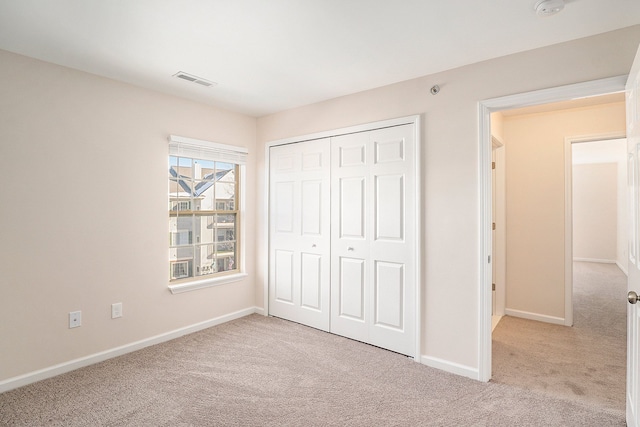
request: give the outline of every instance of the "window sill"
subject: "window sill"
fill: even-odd
[[[168,287],[172,294],[176,294],[200,289],[217,286],[239,281],[248,276],[246,273],[238,273],[224,276],[193,281],[168,286]]]

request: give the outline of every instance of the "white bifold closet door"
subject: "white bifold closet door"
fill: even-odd
[[[330,163],[330,143],[328,139],[270,147],[270,193],[269,216],[270,221],[269,252],[269,314],[328,331],[330,311]]]
[[[403,125],[372,131],[345,135],[331,138],[331,226],[331,332],[408,355],[415,355],[416,292],[415,259],[417,237],[415,233],[415,142],[413,125]]]
[[[270,148],[269,243],[269,314],[304,324],[411,356],[416,355],[416,220],[415,131],[413,123]]]

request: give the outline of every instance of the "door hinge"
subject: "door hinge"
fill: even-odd
[[[489,254],[488,259],[488,263],[491,263],[491,257]]]
[[[492,169],[496,169],[496,165],[495,161],[492,161]]]
[[[495,291],[496,289],[496,284],[494,283],[492,283],[492,291]]]
[[[494,221],[492,224],[492,230],[496,230],[496,224]]]

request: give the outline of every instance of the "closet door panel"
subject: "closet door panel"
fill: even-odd
[[[366,178],[362,176],[354,176],[356,177],[341,178],[339,181],[340,202],[338,206],[340,210],[339,215],[340,220],[339,225],[339,233],[341,238],[365,239],[365,192],[366,188],[365,183]]]
[[[370,170],[370,176],[375,188],[373,212],[375,216],[372,237],[370,244],[370,261],[372,265],[375,291],[372,298],[371,308],[375,315],[369,333],[369,342],[376,345],[408,355],[415,355],[416,295],[415,256],[418,237],[415,232],[415,213],[416,209],[415,190],[416,180],[414,163],[415,159],[414,128],[411,124],[371,131],[371,143],[376,154]]]
[[[283,250],[275,250],[275,297],[276,301],[285,303],[292,304],[294,300],[294,291],[293,287],[294,281],[294,261],[293,263],[294,252]]]
[[[371,314],[369,306],[370,282],[368,235],[370,226],[371,188],[368,177],[368,170],[373,158],[368,133],[356,133],[331,138],[331,181],[332,185],[331,202],[331,222],[332,226],[331,239],[331,332],[362,341],[367,342],[369,318]]]
[[[329,194],[330,161],[329,156],[330,148],[328,139],[270,147],[269,254],[269,314],[325,330],[329,330],[330,266],[330,205]]]
[[[375,240],[403,241],[404,237],[405,222],[404,207],[404,183],[405,179],[403,174],[375,176],[375,181]]]
[[[316,254],[306,253],[302,253],[301,268],[301,306],[308,309],[319,311],[323,309],[321,299],[323,278],[322,277],[322,256]]]
[[[365,264],[365,260],[359,259],[340,257],[340,283],[338,284],[339,296],[339,313],[340,317],[358,321],[364,321],[364,314],[365,302],[364,295],[365,283],[364,278]]]
[[[318,180],[308,180],[302,182],[301,218],[302,234],[305,236],[321,236],[322,232],[322,208],[323,203],[322,199],[323,195],[322,181]]]
[[[275,203],[274,207],[275,215],[275,230],[279,233],[293,233],[295,228],[294,221],[295,185],[295,181],[284,181],[276,183],[274,194]]]
[[[375,311],[374,325],[391,328],[402,331],[404,322],[404,296],[405,292],[404,273],[404,265],[402,264],[379,261],[375,263],[375,280],[374,303]]]

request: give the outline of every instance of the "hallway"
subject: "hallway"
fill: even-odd
[[[524,388],[586,404],[599,406],[605,410],[625,414],[626,364],[626,277],[615,264],[603,264],[583,262],[574,262],[574,327],[568,327],[512,317],[503,317],[493,333],[493,371],[492,381]]]

